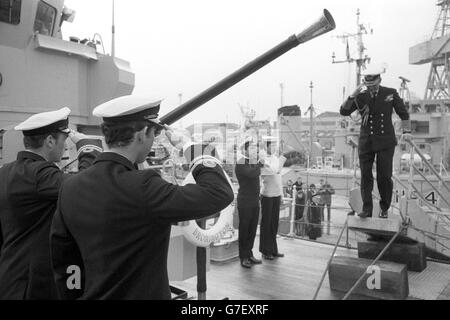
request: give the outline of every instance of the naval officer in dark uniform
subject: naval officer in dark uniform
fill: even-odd
[[[349,117],[355,110],[359,111],[362,117],[358,149],[361,172],[361,192],[363,203],[363,211],[358,215],[363,218],[372,217],[373,206],[372,193],[374,181],[372,171],[373,164],[376,158],[377,186],[381,197],[379,218],[386,218],[391,204],[393,187],[392,177],[394,152],[397,141],[392,120],[393,110],[397,113],[402,121],[403,134],[410,134],[410,117],[403,101],[395,89],[380,86],[383,68],[367,69],[364,75],[363,84],[359,86],[340,108],[341,115]],[[364,85],[367,89],[363,90]]]
[[[51,236],[52,261],[59,295],[62,299],[171,299],[167,268],[167,260],[171,226],[174,222],[205,218],[227,207],[234,199],[233,191],[217,159],[207,155],[202,156],[203,148],[183,148],[188,155],[194,149],[194,159],[191,168],[196,184],[177,186],[167,182],[155,171],[150,169],[141,171],[136,169],[136,164],[144,162],[151,149],[154,139],[163,128],[157,119],[161,99],[143,99],[132,96],[124,96],[103,104],[94,110],[94,116],[103,118],[102,130],[109,150],[98,157],[93,166],[69,180],[61,190],[58,206],[52,225]],[[81,283],[78,287],[74,278],[77,268],[82,277]],[[68,288],[67,283],[73,280],[75,285]],[[169,139],[174,137],[169,133]]]
[[[101,140],[89,140],[85,135],[69,131],[68,126],[68,117],[71,109],[65,108],[56,111],[36,114],[14,128],[24,133],[24,143],[26,150],[18,153],[17,160],[0,168],[0,299],[57,299],[53,273],[51,269],[49,238],[51,221],[55,211],[60,185],[71,175],[63,173],[54,163],[61,161],[65,146],[65,140],[69,136],[79,149],[79,168],[85,168],[91,164],[101,149]]]

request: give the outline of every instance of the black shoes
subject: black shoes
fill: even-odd
[[[284,257],[284,254],[280,253],[277,253],[273,255],[275,258],[280,258]]]
[[[274,260],[275,257],[272,255],[268,255],[262,254],[262,257],[267,260]]]
[[[252,256],[253,257],[251,257],[247,259],[241,259],[241,266],[245,268],[251,268],[253,265],[258,264],[262,264],[262,261]]]
[[[276,258],[280,258],[284,257],[284,254],[280,253],[275,253],[277,254],[269,255],[262,254],[262,257],[267,260],[274,260]]]
[[[388,211],[384,211],[382,210],[379,215],[379,218],[383,219],[387,219],[388,217]]]
[[[252,262],[251,264],[250,259],[242,259],[241,262],[241,266],[245,268],[251,268],[252,266]]]
[[[358,214],[359,217],[364,219],[365,218],[371,218],[372,216],[373,215],[367,212],[364,211]]]
[[[256,259],[256,258],[252,256],[252,258],[251,256],[248,260],[251,262],[249,263],[256,264],[262,264],[262,261],[258,259]]]

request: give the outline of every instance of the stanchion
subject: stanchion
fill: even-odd
[[[290,228],[289,235],[290,237],[294,237],[295,235],[294,231],[295,227],[295,215],[296,207],[297,191],[295,187],[294,187],[292,191],[292,199],[290,220]]]
[[[313,298],[313,300],[316,300],[317,297],[319,292],[322,285],[327,272],[328,272],[330,266],[333,258],[338,246],[340,241],[343,234],[344,229],[342,229],[338,239],[335,245],[332,253],[328,261],[326,268],[323,273],[318,287],[317,288]],[[348,217],[345,222],[344,228],[347,227],[348,223]]]
[[[201,247],[196,247],[197,273],[197,284],[198,300],[206,300],[207,283],[206,278],[207,251],[207,248]],[[200,228],[206,228],[206,219],[198,220],[198,224]]]

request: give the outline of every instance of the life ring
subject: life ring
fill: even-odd
[[[188,241],[198,247],[208,247],[211,243],[219,241],[225,233],[229,230],[233,228],[234,201],[230,205],[221,211],[218,221],[211,228],[206,230],[200,227],[195,220],[189,221],[187,225],[181,227],[183,234]],[[197,183],[190,172],[181,185],[193,184]],[[224,173],[231,187],[232,185],[231,181],[225,171]]]
[[[234,200],[230,205],[221,211],[219,218],[215,225],[209,229],[205,230],[198,225],[195,220],[189,221],[184,225],[180,226],[185,238],[197,247],[207,247],[212,243],[220,240],[223,235],[229,230],[233,228]],[[195,164],[191,167],[191,171],[182,183],[181,185],[196,184],[196,182],[192,174],[193,169],[204,160],[211,161],[219,165],[218,160],[215,158],[207,156],[203,156],[193,160]],[[138,165],[139,169],[142,170],[149,169],[150,167],[147,162]],[[231,187],[232,187],[232,183],[229,177],[225,171],[223,171],[225,176]]]

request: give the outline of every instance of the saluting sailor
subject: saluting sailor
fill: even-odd
[[[59,191],[62,184],[70,175],[62,172],[54,163],[61,161],[65,147],[65,140],[69,137],[77,145],[79,152],[78,160],[80,169],[88,167],[101,151],[101,140],[89,140],[85,135],[70,131],[68,127],[68,119],[71,109],[63,108],[56,111],[42,113],[34,115],[22,123],[16,126],[15,130],[22,131],[24,136],[23,140],[26,150],[18,153],[17,160],[0,168],[0,299],[57,299],[56,289],[50,262],[50,254],[49,237],[51,221],[55,211]]]
[[[264,164],[264,160],[259,158],[258,146],[255,142],[252,137],[247,137],[241,146],[243,157],[238,160],[234,170],[239,184],[239,188],[237,198],[237,203],[239,219],[239,256],[241,261],[241,265],[245,268],[251,268],[253,264],[261,264],[262,261],[254,257],[252,249],[253,249],[258,224],[260,208],[260,179],[261,169]]]
[[[286,157],[279,154],[279,146],[277,137],[266,136],[262,137],[267,155],[264,159],[264,165],[261,169],[261,178],[262,182],[261,195],[261,212],[260,235],[260,244],[259,249],[264,259],[269,260],[284,257],[284,254],[279,252],[276,238],[278,233],[279,219],[282,192],[282,182],[281,171],[286,161]]]
[[[372,195],[374,178],[372,172],[373,163],[376,159],[377,184],[380,196],[380,218],[387,218],[392,198],[393,185],[392,178],[394,152],[397,141],[392,120],[393,110],[397,113],[402,120],[403,138],[410,134],[410,116],[404,103],[395,89],[381,86],[381,74],[385,72],[384,68],[378,67],[364,72],[363,82],[344,103],[339,110],[342,116],[350,116],[355,110],[359,111],[362,117],[358,149],[361,172],[361,194],[363,202],[363,211],[358,215],[363,218],[372,217],[373,206]]]
[[[167,268],[167,257],[172,223],[207,217],[227,207],[234,199],[233,191],[217,159],[207,155],[202,156],[203,149],[184,145],[185,154],[193,155],[190,165],[196,184],[177,186],[167,182],[154,170],[137,170],[136,165],[145,161],[155,139],[164,127],[157,120],[161,99],[150,99],[133,96],[124,96],[98,106],[93,112],[94,116],[103,118],[102,131],[109,149],[98,157],[93,166],[68,181],[61,190],[57,211],[52,224],[51,239],[52,260],[59,296],[63,299],[171,299]],[[83,279],[80,289],[71,290],[66,285],[69,266],[79,266]],[[175,143],[171,130],[166,135]]]

